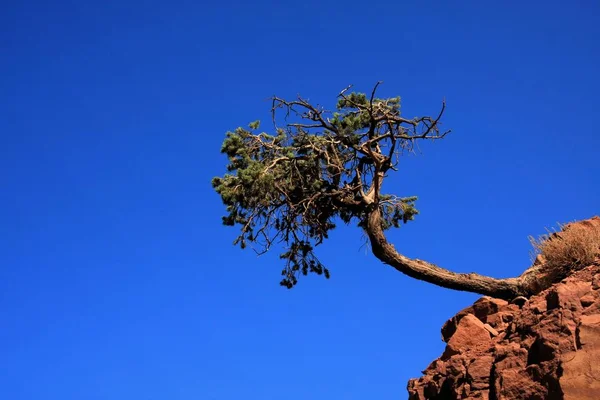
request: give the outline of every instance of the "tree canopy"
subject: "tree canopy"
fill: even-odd
[[[300,275],[315,273],[329,278],[330,272],[321,262],[315,252],[339,222],[354,223],[366,232],[375,256],[405,274],[443,287],[507,298],[531,294],[530,277],[497,279],[472,273],[464,274],[455,273],[424,261],[403,256],[386,240],[385,231],[413,220],[418,213],[415,205],[416,197],[399,197],[382,191],[386,176],[397,171],[399,156],[412,151],[420,140],[442,140],[450,131],[441,129],[441,119],[445,110],[445,101],[436,115],[408,118],[401,115],[401,97],[377,98],[378,82],[369,94],[353,92],[349,86],[338,94],[335,109],[331,110],[300,97],[292,101],[273,96],[271,107],[273,130],[271,134],[260,131],[260,121],[255,121],[246,128],[240,127],[227,133],[220,151],[228,156],[227,172],[222,176],[213,178],[212,185],[226,206],[227,215],[223,217],[223,224],[240,227],[240,233],[234,243],[244,248],[250,246],[261,255],[277,243],[285,250],[279,255],[283,261],[281,285],[290,288],[297,284]]]

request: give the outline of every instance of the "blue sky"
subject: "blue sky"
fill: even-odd
[[[0,6],[0,316],[0,397],[13,400],[228,399],[403,399],[407,382],[443,351],[439,330],[446,319],[479,297],[414,281],[381,264],[368,251],[361,233],[353,227],[339,229],[318,252],[333,274],[329,281],[309,275],[292,292],[278,286],[281,265],[275,253],[262,256],[231,246],[236,230],[219,225],[224,209],[210,185],[211,178],[224,172],[225,160],[218,149],[226,131],[269,116],[268,96],[294,97],[298,92],[314,101],[333,106],[336,94],[350,83],[365,92],[382,79],[381,96],[402,96],[405,116],[434,114],[444,97],[448,104],[444,125],[454,132],[443,141],[422,147],[422,154],[405,158],[386,190],[403,196],[418,195],[421,215],[389,236],[402,252],[454,270],[505,277],[519,275],[529,264],[529,236],[543,233],[546,226],[599,214],[600,138],[596,124],[600,89],[600,7],[594,1],[548,2],[426,1],[418,2],[344,1],[263,2],[127,1],[5,2]]]

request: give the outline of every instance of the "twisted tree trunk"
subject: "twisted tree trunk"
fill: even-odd
[[[517,278],[498,279],[473,273],[456,273],[422,260],[409,258],[397,252],[394,246],[388,242],[382,227],[382,215],[379,207],[374,207],[367,216],[367,230],[373,253],[378,259],[394,268],[400,272],[411,277],[446,288],[476,293],[508,300],[512,300],[520,295],[528,297],[543,290],[568,275],[568,271],[544,271],[535,265]]]

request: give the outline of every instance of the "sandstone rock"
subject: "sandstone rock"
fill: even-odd
[[[483,322],[487,322],[487,317],[493,314],[497,313],[509,304],[507,301],[486,296],[484,296],[475,302],[472,307],[474,315]]]
[[[485,389],[489,388],[489,378],[490,378],[493,360],[494,359],[492,355],[486,355],[481,357],[476,358],[472,363],[468,365],[467,370],[467,374],[470,380],[473,382],[472,387],[475,389]]]
[[[442,340],[447,343],[452,336],[455,332],[459,322],[465,315],[473,313],[473,308],[472,306],[462,310],[453,317],[448,320],[443,326],[441,330],[442,336]]]
[[[430,364],[421,378],[411,380],[408,385],[410,400],[453,399],[487,399],[504,400],[529,399],[547,400],[560,399],[573,400],[600,399],[600,265],[593,265],[575,273],[559,283],[531,298],[520,306],[485,296],[447,321],[442,330],[442,336],[447,345],[441,357]]]
[[[588,307],[591,305],[595,302],[595,300],[594,296],[590,295],[585,295],[580,299],[582,307]]]
[[[530,302],[529,306],[532,311],[536,314],[541,314],[545,313],[548,309],[547,308],[547,302],[545,298],[543,302],[541,299],[537,298],[532,302]]]
[[[454,333],[447,343],[446,350],[441,358],[447,357],[467,351],[483,350],[489,348],[491,341],[490,333],[488,331],[485,327],[484,323],[472,314],[466,314],[460,321]]]
[[[573,399],[582,400],[587,400],[598,399],[600,392],[600,314],[592,316],[582,316],[579,328],[579,350],[564,353],[561,358],[563,369],[563,373],[560,379],[561,387],[564,393],[565,400]]]
[[[551,288],[546,297],[548,310],[558,308],[570,309],[572,311],[576,311],[582,308],[580,299],[591,291],[591,282],[568,282],[566,283],[561,283]]]
[[[530,300],[525,297],[521,296],[519,296],[512,300],[511,304],[515,304],[515,305],[519,306],[520,309],[522,307]]]
[[[500,332],[504,331],[513,320],[514,316],[513,312],[507,311],[503,311],[487,316],[487,323],[494,328]]]
[[[488,324],[486,324],[488,323],[484,324],[484,328],[490,333],[492,337],[498,336],[499,334],[500,333]]]
[[[595,274],[592,280],[592,289],[595,290],[596,290],[600,289],[600,274]]]
[[[509,305],[507,301],[500,299],[496,299],[488,296],[484,296],[475,302],[473,305],[462,310],[457,314],[446,322],[442,328],[442,340],[447,343],[454,333],[461,319],[468,314],[472,314],[485,323],[490,322],[486,319],[491,318],[496,322],[500,322],[494,317],[499,311],[507,309]],[[490,323],[491,327],[496,327],[495,325]],[[505,314],[507,315],[511,313],[510,312]]]
[[[497,371],[494,378],[494,385],[492,389],[496,397],[500,399],[513,399],[544,400],[548,399],[547,392],[540,383],[531,380],[528,375],[517,369],[508,369],[506,370]]]

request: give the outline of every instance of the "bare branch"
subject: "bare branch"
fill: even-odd
[[[371,110],[373,106],[373,102],[376,91],[379,85],[383,83],[383,81],[378,81],[375,85],[372,91],[369,103],[370,103],[371,108]]]

